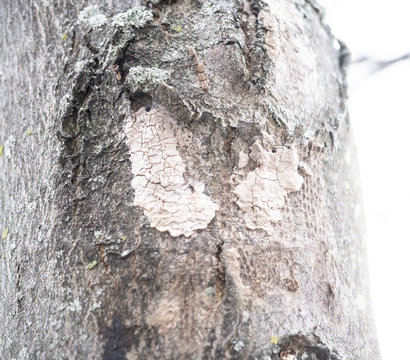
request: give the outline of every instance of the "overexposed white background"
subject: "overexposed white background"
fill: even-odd
[[[357,145],[367,229],[367,242],[372,300],[381,352],[384,360],[397,359],[405,359],[406,353],[403,349],[409,341],[410,307],[410,125],[410,60],[403,60],[376,72],[372,72],[376,67],[374,61],[392,60],[410,52],[410,1],[402,0],[320,0],[321,5],[325,7],[326,12],[325,21],[330,25],[335,36],[344,41],[351,50],[353,63],[349,75],[350,91],[349,110]],[[354,61],[364,57],[370,60],[358,63]]]

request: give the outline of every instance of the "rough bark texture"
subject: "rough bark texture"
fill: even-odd
[[[365,253],[354,150],[345,104],[345,48],[339,45],[321,19],[319,8],[309,0],[234,1],[218,0],[132,1],[4,0],[0,6],[0,67],[1,82],[0,163],[1,238],[0,243],[0,353],[2,359],[356,359],[374,360],[379,358],[368,299]]]

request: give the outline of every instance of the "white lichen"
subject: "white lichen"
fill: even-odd
[[[67,306],[67,310],[68,310],[72,312],[78,312],[82,310],[82,306],[78,300],[75,300]]]
[[[124,258],[131,254],[134,250],[132,249],[127,249],[129,250],[124,250],[120,255],[121,258]]]
[[[29,214],[33,214],[36,210],[37,208],[37,202],[35,201],[32,202],[27,205],[27,211]]]
[[[79,61],[75,63],[74,67],[74,71],[77,73],[79,73],[83,71],[90,65],[91,61],[89,60],[82,60],[84,61]]]
[[[207,287],[205,290],[206,295],[210,297],[213,297],[215,295],[215,291],[216,292],[214,287],[210,286],[211,287]]]
[[[166,80],[169,76],[169,72],[165,70],[160,69],[156,67],[149,67],[138,66],[134,67],[131,67],[126,80],[126,84],[132,92],[139,91],[148,92],[152,90],[158,83]]]
[[[16,138],[12,135],[10,135],[4,144],[4,152],[5,156],[7,159],[11,159],[12,155],[12,153],[16,144]]]
[[[179,60],[184,59],[186,51],[186,47],[181,45],[177,43],[172,43],[163,53],[161,60],[161,61],[166,62],[173,62]]]
[[[112,65],[121,53],[125,46],[135,37],[135,33],[133,29],[129,26],[127,27],[123,27],[119,32],[114,42],[110,44],[108,50],[106,58],[104,62],[104,67],[105,69],[108,65]]]
[[[92,5],[83,9],[79,14],[79,21],[87,23],[92,29],[97,28],[104,25],[107,21],[107,17],[103,14],[101,12],[98,6]]]
[[[153,12],[142,6],[136,6],[136,7],[125,12],[117,14],[113,17],[112,24],[115,28],[115,40],[109,46],[106,58],[103,67],[105,68],[108,66],[113,64],[121,53],[126,45],[135,38],[136,35],[135,28],[141,28],[153,21]]]
[[[100,301],[97,302],[93,304],[92,305],[90,308],[91,311],[93,311],[99,308],[101,308],[101,304],[102,305]]]
[[[245,345],[244,344],[242,341],[234,341],[234,351],[239,352],[243,349],[241,348],[244,348]]]
[[[173,236],[183,235],[188,237],[194,234],[195,230],[205,229],[214,216],[219,207],[208,196],[203,193],[204,188],[203,184],[197,183],[193,186],[184,179],[185,165],[177,149],[177,140],[175,136],[176,128],[176,123],[166,112],[156,109],[148,112],[142,107],[135,115],[127,119],[125,127],[125,133],[130,146],[132,171],[133,175],[132,185],[135,190],[135,197],[134,204],[144,209],[144,214],[149,218],[151,225],[160,231],[168,231]]]
[[[245,179],[235,188],[234,193],[238,198],[237,203],[244,213],[244,218],[246,226],[250,229],[263,229],[269,232],[273,231],[273,224],[282,218],[280,209],[284,206],[285,197],[288,193],[298,191],[301,187],[303,179],[297,172],[298,164],[298,156],[295,147],[288,148],[281,146],[275,146],[273,138],[264,133],[262,139],[258,139],[250,148],[251,152],[249,157],[257,163],[257,168],[247,174]]]
[[[113,24],[120,26],[131,25],[137,28],[142,28],[148,23],[152,22],[154,20],[152,11],[148,10],[142,6],[138,6],[134,8],[127,11],[123,13],[116,14],[113,18]]]
[[[240,153],[239,151],[239,158],[238,163],[237,165],[239,169],[241,169],[247,166],[249,159],[248,154],[245,153],[241,151]]]

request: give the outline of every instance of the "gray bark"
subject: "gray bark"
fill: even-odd
[[[379,359],[367,289],[367,273],[356,162],[346,107],[345,67],[347,54],[322,22],[319,7],[306,0],[251,1],[247,0],[106,1],[78,2],[67,0],[4,1],[0,5],[0,47],[1,105],[0,144],[4,147],[0,162],[1,239],[0,244],[0,353],[2,359]]]

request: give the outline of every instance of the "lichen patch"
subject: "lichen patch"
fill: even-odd
[[[99,7],[95,5],[91,5],[83,9],[79,14],[79,21],[82,22],[88,23],[91,28],[97,28],[102,26],[106,24],[107,20],[107,17],[103,14],[101,12]]]
[[[137,28],[142,28],[148,23],[152,22],[154,18],[152,11],[149,10],[142,6],[137,6],[127,11],[118,14],[113,17],[113,24],[121,26],[132,25]]]
[[[248,163],[249,159],[248,154],[245,153],[241,151],[239,154],[239,158],[238,163],[237,165],[239,169],[245,168]]]
[[[298,173],[298,156],[295,147],[275,146],[272,137],[265,133],[261,139],[256,140],[250,148],[251,152],[248,157],[257,163],[257,168],[247,174],[245,179],[235,188],[234,192],[237,197],[237,203],[244,213],[244,218],[246,226],[250,229],[263,229],[272,233],[274,223],[282,219],[281,211],[280,210],[284,205],[285,198],[288,193],[298,191],[301,187],[303,179]]]
[[[195,230],[205,229],[214,216],[219,207],[205,194],[203,184],[186,181],[184,177],[185,165],[177,148],[177,139],[175,135],[177,124],[165,111],[155,109],[148,112],[142,107],[134,116],[127,118],[125,126],[125,133],[130,147],[132,172],[134,176],[131,184],[135,190],[135,197],[134,204],[144,209],[145,215],[149,218],[151,225],[160,231],[168,231],[173,236],[183,235],[188,237],[194,234]]]
[[[126,84],[131,91],[134,92],[139,91],[148,92],[152,91],[159,82],[164,81],[169,77],[169,72],[165,70],[160,69],[156,67],[147,67],[137,66],[135,67],[131,67],[126,80]]]

